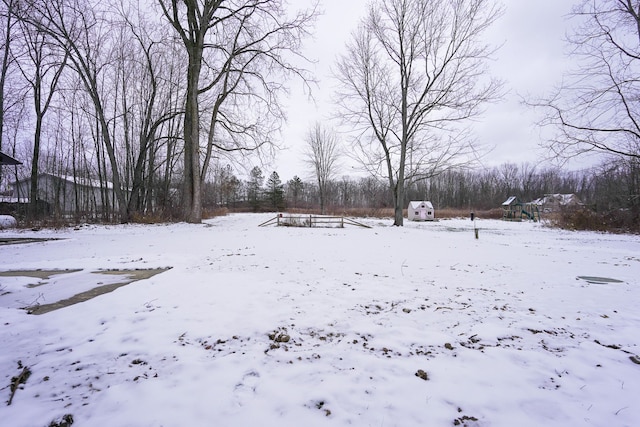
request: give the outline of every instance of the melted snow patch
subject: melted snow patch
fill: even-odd
[[[580,279],[585,281],[591,284],[598,284],[619,283],[625,283],[621,280],[620,280],[612,278],[593,276],[578,276],[577,279]]]

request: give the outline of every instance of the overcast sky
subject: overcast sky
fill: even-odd
[[[548,92],[561,81],[563,73],[569,68],[564,38],[572,23],[566,16],[575,2],[568,0],[539,0],[535,2],[520,0],[509,0],[504,6],[506,11],[487,35],[489,41],[502,46],[491,65],[495,76],[505,81],[505,89],[508,93],[502,102],[488,106],[486,113],[473,124],[479,143],[495,148],[485,160],[485,166],[494,166],[508,162],[520,163],[525,162],[538,163],[545,154],[539,149],[540,133],[535,126],[536,114],[520,102],[522,96],[541,96]],[[321,6],[325,12],[317,21],[315,38],[306,42],[308,56],[319,62],[313,67],[319,86],[314,90],[315,104],[306,99],[298,82],[293,82],[289,113],[289,121],[283,132],[285,150],[279,153],[274,165],[264,171],[266,177],[275,169],[284,183],[295,175],[304,178],[311,177],[309,167],[303,163],[304,138],[307,131],[317,121],[329,123],[328,117],[333,107],[331,100],[335,83],[331,78],[331,70],[338,55],[343,52],[347,41],[365,12],[367,0],[321,0]],[[356,175],[347,164],[339,175]]]

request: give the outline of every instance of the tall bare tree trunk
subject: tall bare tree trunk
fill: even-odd
[[[28,215],[32,220],[38,217],[38,180],[43,122],[50,105],[61,75],[66,65],[68,57],[66,53],[51,48],[45,34],[36,28],[23,23],[21,32],[24,39],[25,56],[31,59],[27,66],[18,63],[21,72],[31,87],[33,98],[35,117],[36,118],[30,180],[30,190]],[[47,77],[51,72],[54,76]]]
[[[5,4],[7,5],[6,16],[2,17],[6,19],[6,24],[4,28],[4,35],[2,57],[2,62],[0,65],[0,151],[2,150],[3,146],[4,125],[5,119],[4,115],[5,111],[5,92],[6,80],[9,69],[10,57],[10,52],[12,29],[15,22],[12,22],[13,12],[13,8],[16,2],[14,0],[10,0]],[[2,169],[0,166],[0,183],[2,179]]]
[[[190,223],[199,223],[202,219],[202,206],[200,168],[199,147],[199,115],[198,88],[202,59],[202,52],[198,49],[193,49],[189,51],[189,65],[187,79],[187,91],[185,107],[184,124],[184,158],[185,170],[183,194],[184,200],[183,216],[185,220]]]
[[[179,35],[185,47],[188,56],[187,85],[184,119],[184,171],[183,194],[183,219],[190,223],[200,223],[202,218],[202,198],[200,177],[199,128],[199,104],[198,100],[200,76],[207,32],[218,23],[222,22],[222,18],[215,19],[215,14],[224,0],[203,0],[199,2],[194,1],[158,0],[164,15]]]

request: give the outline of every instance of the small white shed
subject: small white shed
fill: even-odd
[[[433,206],[430,201],[410,201],[407,212],[408,219],[414,221],[433,221],[435,218],[435,214]]]

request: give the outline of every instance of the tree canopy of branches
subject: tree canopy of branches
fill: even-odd
[[[551,127],[556,132],[546,143],[552,155],[565,159],[588,153],[602,153],[629,158],[640,159],[640,0],[583,0],[574,8],[572,17],[579,21],[574,33],[568,36],[572,55],[577,61],[577,68],[565,77],[560,87],[546,99],[529,102],[534,106],[542,108],[545,113],[540,125]]]
[[[394,225],[401,226],[403,222],[404,184],[432,176],[455,165],[471,161],[474,156],[474,146],[463,125],[466,120],[479,114],[484,103],[499,97],[501,83],[486,77],[486,61],[493,49],[481,41],[482,33],[500,16],[501,10],[490,0],[379,0],[372,3],[368,12],[347,48],[347,53],[338,59],[337,72],[340,88],[338,95],[342,116],[359,131],[354,143],[362,165],[373,174],[387,179],[392,193],[395,210]]]
[[[183,189],[184,219],[189,222],[200,222],[202,215],[201,186],[214,150],[221,152],[250,151],[273,145],[270,135],[284,116],[278,101],[278,93],[284,89],[284,77],[292,74],[306,81],[308,77],[304,69],[294,66],[290,56],[301,58],[301,40],[307,35],[316,13],[315,8],[289,16],[282,0],[158,0],[164,15],[174,29],[185,48],[188,59],[184,117],[184,171],[185,177]],[[210,120],[204,158],[200,156],[201,140],[200,135],[202,107],[201,101],[208,91],[211,98]],[[218,128],[222,128],[223,137],[217,133]]]

